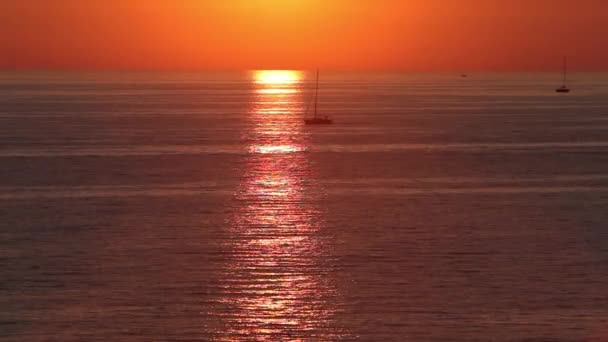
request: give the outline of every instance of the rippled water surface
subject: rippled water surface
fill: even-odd
[[[0,73],[0,338],[4,341],[603,341],[608,340],[608,74],[573,74],[573,94],[555,94],[559,74],[480,74],[465,79],[452,75],[322,73],[319,110],[336,120],[333,126],[312,127],[302,124],[312,95],[313,74],[296,70],[234,73]]]

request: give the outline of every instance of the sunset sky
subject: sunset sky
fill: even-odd
[[[300,69],[320,67],[326,69],[433,71],[450,70],[552,70],[560,68],[561,55],[568,54],[574,69],[582,70],[608,70],[608,1],[603,0],[247,0],[0,0],[3,23],[0,27],[0,68],[5,69],[230,69]]]

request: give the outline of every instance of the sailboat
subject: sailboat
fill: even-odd
[[[318,104],[319,82],[319,71],[317,68],[316,77],[316,82],[314,100],[314,113],[312,118],[305,118],[304,120],[306,125],[326,125],[334,123],[327,115],[321,116],[318,115]],[[308,114],[308,109],[307,112]]]
[[[566,57],[564,57],[563,66],[563,82],[562,86],[556,89],[556,92],[559,93],[569,93],[570,91],[566,84],[567,76],[567,61]]]

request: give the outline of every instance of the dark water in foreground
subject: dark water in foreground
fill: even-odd
[[[560,75],[474,75],[466,80],[450,75],[378,75],[328,74],[323,77],[320,108],[337,122],[331,127],[303,127],[302,118],[310,93],[310,75],[295,73],[189,74],[4,74],[0,76],[0,340],[4,341],[607,341],[608,332],[608,75],[574,75],[572,95],[554,94]]]

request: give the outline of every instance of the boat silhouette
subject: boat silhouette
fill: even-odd
[[[315,89],[314,98],[314,108],[313,117],[309,118],[305,118],[304,121],[306,125],[326,125],[333,124],[333,120],[328,117],[330,116],[324,115],[322,116],[318,114],[318,104],[319,82],[319,71],[317,68],[316,77]],[[308,107],[306,112],[308,114]]]
[[[566,84],[567,78],[567,59],[568,58],[564,57],[563,66],[563,81],[562,86],[556,89],[556,92],[559,93],[569,93],[570,91]]]

